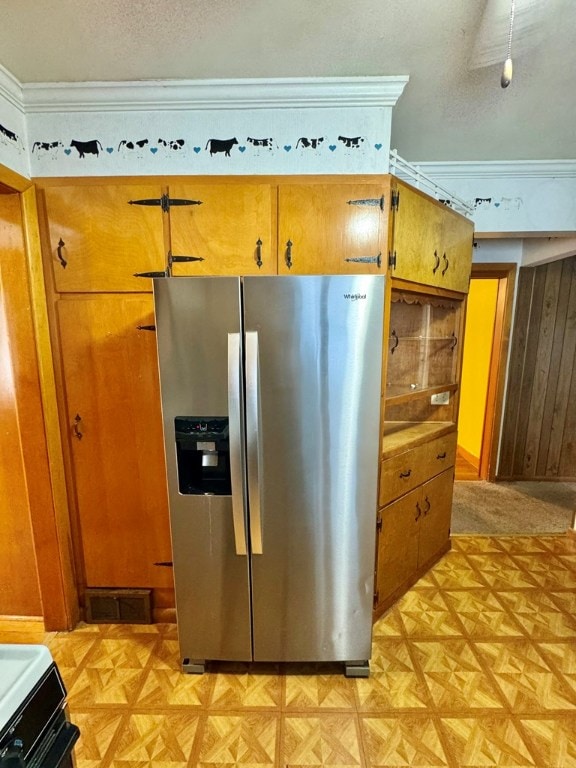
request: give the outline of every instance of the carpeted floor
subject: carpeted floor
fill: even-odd
[[[497,483],[456,481],[454,489],[451,533],[458,534],[539,534],[566,532],[570,527],[576,507],[576,483],[556,482],[501,482]]]

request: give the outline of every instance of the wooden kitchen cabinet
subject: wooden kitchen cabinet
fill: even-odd
[[[56,292],[105,292],[112,291],[135,292],[151,289],[151,281],[133,276],[139,272],[164,270],[165,266],[165,251],[161,208],[157,206],[133,204],[129,201],[161,199],[161,184],[139,185],[101,184],[103,185],[48,186],[43,191],[51,269]]]
[[[172,570],[154,564],[171,561],[171,554],[155,334],[144,328],[154,324],[152,296],[148,295],[85,295],[64,296],[57,303],[57,319],[65,393],[66,442],[70,452],[77,508],[77,521],[86,587],[172,587]]]
[[[449,549],[449,540],[454,472],[452,467],[379,510],[377,522],[377,563],[375,585],[375,603],[382,612],[416,582],[437,559]]]
[[[172,269],[173,275],[243,275],[276,274],[276,236],[272,228],[273,198],[273,188],[270,184],[246,183],[213,184],[186,182],[174,182],[169,185],[170,199],[194,201],[193,205],[170,205],[170,250],[174,257],[189,256],[200,260],[188,262],[174,262]]]
[[[388,245],[388,226],[390,203],[390,177],[383,177],[380,183],[352,183],[345,181],[335,184],[279,184],[278,196],[278,274],[381,274],[386,272]]]
[[[445,205],[432,199],[401,181],[394,180],[394,200],[393,247],[391,253],[390,274],[397,278],[420,284],[466,293],[469,287],[473,223]]]
[[[382,450],[380,463],[374,605],[374,617],[378,617],[411,586],[450,548],[450,526],[454,469],[456,455],[457,421],[464,321],[465,294],[392,279],[387,293],[385,369],[382,396]]]

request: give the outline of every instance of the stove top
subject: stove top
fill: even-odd
[[[29,695],[53,663],[53,659],[47,647],[39,645],[0,644],[0,731],[5,727],[23,702]]]

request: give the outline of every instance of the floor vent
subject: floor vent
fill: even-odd
[[[85,619],[86,623],[122,623],[145,624],[151,623],[151,589],[100,589],[88,588],[85,593],[86,604]]]

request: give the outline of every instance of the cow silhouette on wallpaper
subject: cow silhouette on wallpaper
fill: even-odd
[[[230,152],[233,146],[238,144],[237,137],[225,140],[209,139],[206,145],[206,149],[208,149],[211,156],[217,153],[224,153],[225,157],[230,157]]]
[[[361,136],[353,137],[349,137],[339,136],[338,140],[343,143],[345,147],[350,148],[358,148],[363,141],[364,143],[364,138]]]
[[[37,141],[33,143],[32,152],[43,152],[56,151],[59,147],[63,147],[63,145],[60,141],[46,142],[41,142]]]
[[[18,142],[18,137],[16,133],[8,129],[0,123],[0,134],[1,134],[10,140],[14,142]]]
[[[255,147],[262,147],[272,149],[273,145],[273,139],[271,138],[256,139],[251,137],[247,137],[247,142],[251,144]]]
[[[314,138],[300,137],[296,143],[296,147],[302,146],[304,148],[309,148],[314,149],[318,148],[320,144],[324,141],[324,137]]]
[[[141,149],[145,147],[149,143],[149,139],[144,139],[136,141],[121,140],[118,146],[118,152],[123,148],[129,150]]]
[[[182,149],[185,144],[185,139],[167,140],[160,138],[158,140],[158,144],[162,146],[167,149],[178,151]]]
[[[98,156],[100,151],[102,150],[102,146],[99,140],[82,141],[72,140],[69,145],[77,149],[80,158],[84,158],[88,154],[92,154]]]

